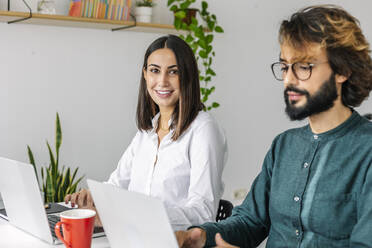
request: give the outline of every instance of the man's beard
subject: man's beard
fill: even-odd
[[[285,90],[284,93],[284,97],[286,105],[285,111],[291,120],[301,120],[312,115],[320,113],[326,111],[334,106],[334,102],[338,97],[336,85],[335,80],[335,75],[333,72],[329,79],[323,83],[321,87],[311,97],[307,90],[300,90],[290,84]],[[304,106],[298,107],[294,106],[297,101],[289,101],[288,91],[299,93],[306,97],[306,102]]]

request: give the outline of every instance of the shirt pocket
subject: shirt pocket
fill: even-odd
[[[351,193],[349,194],[341,194],[334,196],[327,194],[316,194],[312,203],[309,215],[309,222],[310,230],[322,236],[332,239],[338,240],[345,239],[349,238],[352,231],[357,221],[357,214],[356,193]]]

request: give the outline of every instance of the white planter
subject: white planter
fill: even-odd
[[[151,21],[152,11],[152,7],[135,7],[134,12],[135,18],[136,16],[136,21],[139,22],[150,23]]]

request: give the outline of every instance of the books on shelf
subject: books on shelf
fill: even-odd
[[[130,17],[131,0],[70,0],[69,16],[80,17],[94,18],[101,19],[120,20],[127,21],[131,18]]]

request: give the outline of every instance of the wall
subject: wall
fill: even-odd
[[[56,110],[60,113],[64,138],[61,153],[63,164],[80,167],[80,173],[87,177],[99,180],[105,180],[116,166],[118,160],[136,131],[134,118],[140,69],[145,48],[158,34],[127,32],[115,32],[85,29],[23,25],[8,25],[0,22],[0,70],[1,74],[0,85],[0,155],[27,162],[26,145],[30,145],[35,153],[37,163],[42,164],[48,161],[45,139],[53,143],[54,122]],[[213,112],[226,131],[229,143],[230,153],[224,176],[226,186],[224,197],[231,200],[233,191],[240,188],[248,189],[259,171],[266,152],[275,136],[286,129],[303,124],[289,121],[285,115],[282,93],[284,87],[271,76],[270,64],[278,59],[279,49],[277,42],[277,32],[281,20],[300,8],[307,5],[309,1],[301,0],[264,1],[260,0],[236,0],[232,1],[209,1],[211,11],[216,12],[220,24],[225,28],[225,33],[215,37],[216,58],[214,67],[218,75],[215,80],[217,90],[212,97],[222,105]],[[326,2],[340,4],[359,19],[366,36],[372,42],[372,31],[369,26],[372,22],[370,12],[372,1],[359,0],[349,1],[327,1]],[[172,15],[167,12],[164,0],[157,3],[155,21],[166,23],[172,22]],[[368,100],[358,109],[361,113],[372,112],[372,100]],[[4,0],[0,0],[0,8],[5,8]],[[311,3],[326,3],[323,1],[313,1]]]

